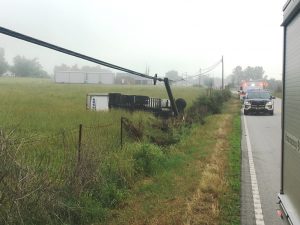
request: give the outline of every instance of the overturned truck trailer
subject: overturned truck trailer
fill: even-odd
[[[300,0],[288,0],[283,9],[284,13],[284,19],[283,23],[284,31],[284,42],[283,65],[283,94],[282,129],[282,154],[281,177],[281,188],[279,196],[281,206],[284,212],[286,220],[289,224],[297,225],[300,224],[300,112],[300,33]]]
[[[163,99],[140,95],[129,95],[118,93],[89,93],[86,97],[86,109],[96,111],[105,111],[111,109],[126,109],[132,111],[138,110],[152,112],[155,116],[159,116],[167,118],[173,116],[174,113],[172,109],[170,99]],[[186,108],[186,103],[184,99],[178,98],[180,99],[176,99],[175,103],[179,113],[182,114],[184,111],[185,106]]]

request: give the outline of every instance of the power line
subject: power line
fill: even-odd
[[[202,72],[196,75],[189,77],[190,78],[198,77],[202,75],[204,75],[210,72],[216,68],[221,62],[222,64],[222,60],[217,61],[215,64],[214,64],[210,66],[205,69],[204,68],[204,72]]]
[[[60,52],[79,58],[104,66],[121,71],[126,72],[131,74],[149,79],[161,81],[165,81],[164,80],[163,78],[159,78],[156,76],[153,77],[145,74],[141,73],[122,67],[91,57],[88,56],[77,52],[72,51],[68,49],[60,47],[44,41],[28,36],[8,29],[3,27],[0,27],[0,33],[16,38],[22,40],[38,45],[54,50]]]
[[[196,75],[190,76],[189,77],[185,79],[183,78],[175,80],[172,80],[172,82],[188,81],[196,77],[199,77],[208,73],[215,69],[221,62],[222,64],[222,59],[218,61],[212,65],[204,69],[204,72],[202,72]]]
[[[19,33],[0,26],[0,33],[16,38],[22,40],[38,45],[54,50],[60,52],[79,58],[98,64],[104,66],[121,71],[126,72],[130,74],[154,80],[155,84],[157,80],[160,81],[164,81],[164,79],[162,78],[157,77],[157,75],[152,77],[147,74],[145,74],[138,72],[122,67],[103,61],[83,54],[64,48],[58,46],[38,39],[34,38],[30,36]],[[194,76],[188,78],[192,78],[203,75],[208,73],[217,67],[222,61],[223,60],[221,60],[204,70],[207,70],[203,72]],[[173,80],[168,80],[172,82],[186,81],[186,80],[182,78],[183,79]]]
[[[199,74],[187,77],[186,79],[182,78],[175,80],[169,80],[174,83],[176,82],[185,81],[189,82],[188,81],[196,77],[199,77],[208,73],[215,69],[221,62],[222,64],[222,59],[218,61],[214,64],[204,69],[204,72],[199,73]]]

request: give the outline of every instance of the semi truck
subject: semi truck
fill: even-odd
[[[283,212],[282,215],[287,224],[300,225],[300,112],[300,32],[300,0],[288,0],[283,8],[283,21],[282,25],[284,30],[283,53],[283,88],[282,111],[282,131],[281,154],[281,175],[279,199],[279,203]]]

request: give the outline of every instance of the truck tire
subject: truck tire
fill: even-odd
[[[248,113],[245,109],[244,111],[244,115],[248,115]]]
[[[273,116],[274,114],[274,110],[273,110],[268,113]]]

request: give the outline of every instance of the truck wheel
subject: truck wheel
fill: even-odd
[[[271,114],[269,115],[274,115],[274,110],[273,110],[269,112]]]
[[[245,109],[244,111],[244,115],[248,115],[248,113]]]

